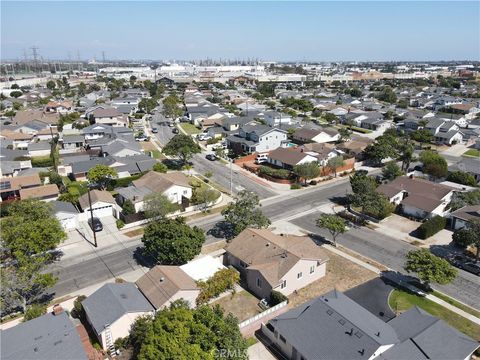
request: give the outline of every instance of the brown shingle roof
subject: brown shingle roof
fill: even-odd
[[[285,164],[293,166],[298,164],[302,159],[309,155],[301,150],[300,148],[281,148],[281,147],[274,150],[269,153],[269,158],[280,161]]]
[[[227,246],[226,251],[242,261],[248,265],[248,269],[255,269],[261,272],[267,281],[273,286],[278,285],[278,281],[301,259],[314,259],[323,262],[327,261],[328,257],[325,251],[315,244],[310,238],[305,236],[277,235],[266,229],[256,229],[248,228],[241,233]]]
[[[451,213],[452,216],[455,217],[468,221],[473,220],[480,220],[480,205],[475,205],[471,206],[466,206],[459,209]]]
[[[3,189],[0,189],[0,193],[7,192],[14,190],[19,190],[23,188],[38,186],[42,184],[41,180],[38,174],[33,174],[33,175],[2,178],[0,180],[1,183],[5,183],[9,182],[10,186]]]
[[[35,198],[45,198],[53,196],[58,196],[59,192],[57,185],[53,184],[49,184],[47,185],[41,186],[23,189],[20,190],[20,199]]]
[[[13,119],[13,123],[17,125],[22,125],[29,122],[33,120],[39,120],[50,124],[54,124],[58,123],[59,118],[59,114],[55,113],[51,114],[46,114],[41,110],[26,110],[22,111],[18,111]]]
[[[163,307],[179,290],[199,290],[194,280],[189,276],[178,266],[165,266],[157,265],[136,281],[136,285],[143,294],[156,309]]]
[[[184,174],[180,172],[164,173],[159,173],[154,171],[150,171],[139,179],[133,181],[134,186],[138,188],[141,187],[145,187],[154,192],[164,192],[173,185],[177,185],[186,187],[191,188],[188,182],[188,178]]]
[[[96,118],[111,117],[115,117],[122,116],[122,113],[121,113],[116,109],[112,107],[113,108],[99,108],[94,110],[91,114]]]
[[[16,141],[23,140],[30,140],[34,137],[33,136],[32,134],[25,134],[20,132],[16,132],[6,129],[5,129],[0,132],[0,136],[1,136],[9,140],[18,140]]]
[[[113,197],[108,191],[92,190],[91,191],[91,200],[92,204],[93,204],[99,201],[109,203],[115,204],[115,201]],[[79,203],[82,209],[85,209],[89,207],[89,204],[88,193],[86,193],[79,198]]]

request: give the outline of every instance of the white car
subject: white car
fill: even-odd
[[[213,138],[209,135],[205,133],[200,133],[202,134],[199,134],[197,138],[199,138],[197,139],[201,141],[205,141]]]

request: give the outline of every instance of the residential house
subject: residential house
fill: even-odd
[[[107,191],[96,190],[92,190],[88,193],[88,192],[80,197],[78,201],[82,212],[86,214],[87,220],[90,216],[90,212],[94,211],[93,212],[93,216],[99,218],[111,216],[117,217],[119,211],[116,203],[112,195]],[[90,200],[89,201],[89,193],[90,193]],[[91,208],[90,205],[90,201],[91,200]]]
[[[47,130],[50,132],[50,128],[53,131],[49,134],[51,138],[53,134],[57,134],[57,129],[55,128],[51,128],[49,124],[43,121],[39,120],[31,120],[31,121],[15,126],[14,131],[33,135],[37,135],[40,132]]]
[[[300,289],[325,276],[328,257],[324,250],[313,242],[310,238],[305,236],[277,235],[268,230],[247,228],[236,237],[227,245],[224,259],[225,265],[234,267],[239,270],[249,290],[260,298],[269,298],[272,290],[278,291],[285,295],[289,295],[296,290]]]
[[[344,152],[336,148],[333,144],[323,143],[309,143],[302,146],[302,147],[305,152],[312,153],[317,159],[318,164],[321,166],[326,166],[329,160],[335,157],[345,155]]]
[[[134,204],[136,212],[143,211],[144,201],[145,197],[153,193],[162,193],[173,203],[180,205],[187,205],[189,200],[192,196],[192,188],[186,176],[182,172],[162,173],[151,171],[138,179],[133,181],[131,186],[118,189],[119,201],[122,205],[125,200],[129,199]]]
[[[99,124],[95,124],[90,126],[89,126],[82,129],[82,133],[87,143],[92,140],[95,140],[106,136],[123,135],[133,135],[133,130],[127,127],[114,127],[109,125]]]
[[[76,229],[78,226],[78,211],[74,205],[70,202],[58,201],[52,201],[53,208],[55,216],[59,221],[63,228],[67,231]]]
[[[357,137],[356,139],[341,143],[336,146],[338,150],[340,150],[351,156],[355,157],[358,160],[362,160],[364,156],[363,152],[369,144],[373,143],[373,139]]]
[[[291,170],[295,166],[313,162],[317,163],[318,161],[315,153],[306,151],[302,148],[294,148],[290,147],[288,148],[278,148],[274,150],[269,152],[267,160],[269,164]]]
[[[28,109],[30,110],[25,110],[17,111],[14,118],[12,120],[12,124],[17,126],[25,124],[34,120],[38,120],[51,125],[52,127],[58,124],[59,117],[59,113],[47,113],[42,110],[34,110]]]
[[[87,342],[82,342],[81,335],[81,329],[84,330],[82,325],[75,326],[67,313],[63,311],[57,306],[54,311],[25,322],[21,322],[15,326],[9,328],[5,330],[0,330],[0,356],[2,360],[57,360],[65,359],[74,360],[94,360],[88,356],[91,345]]]
[[[52,148],[52,146],[49,142],[45,141],[38,141],[40,142],[35,142],[29,143],[27,148],[28,152],[28,156],[33,157],[40,157],[49,156],[51,152]]]
[[[59,190],[57,184],[46,184],[46,185],[34,187],[27,188],[23,188],[19,190],[19,195],[22,200],[30,198],[37,199],[45,201],[52,201],[57,199],[59,195]]]
[[[291,125],[292,121],[292,117],[290,115],[275,111],[268,111],[264,112],[265,120],[270,127],[279,127]]]
[[[116,108],[111,107],[98,106],[86,112],[86,118],[92,121],[96,124],[109,125],[115,127],[128,127],[128,117],[120,112]]]
[[[480,158],[466,157],[459,161],[447,167],[449,172],[458,171],[466,172],[472,175],[479,184],[480,182]]]
[[[401,211],[406,215],[421,219],[430,218],[434,216],[445,216],[448,212],[448,206],[454,193],[455,189],[451,187],[431,182],[423,179],[401,176],[390,182],[379,186],[377,190],[388,198],[390,202],[401,206]]]
[[[305,128],[299,128],[294,132],[293,136],[293,140],[302,143],[313,143],[311,142],[319,143],[337,142],[340,138],[340,135],[336,129],[330,128],[315,129]]]
[[[16,132],[6,129],[2,129],[0,132],[0,138],[3,140],[11,141],[13,149],[27,149],[29,143],[31,143],[34,137],[34,135],[30,134],[26,134],[18,132]]]
[[[435,118],[431,118],[425,126],[426,129],[431,132],[434,137],[435,142],[449,145],[463,141],[463,136],[459,129],[458,125],[451,121],[446,121],[442,119]]]
[[[42,185],[41,179],[37,173],[33,175],[23,176],[19,176],[4,178],[0,178],[0,201],[11,201],[21,199],[20,192],[21,190],[38,187]]]
[[[64,135],[59,141],[63,150],[64,150],[76,151],[82,149],[85,145],[85,139],[83,135]]]
[[[72,101],[66,100],[62,100],[64,101],[49,101],[45,107],[45,112],[49,113],[51,112],[64,114],[72,110],[73,106],[73,105]]]
[[[191,307],[195,307],[197,298],[200,293],[200,289],[193,278],[188,275],[178,266],[168,266],[156,265],[136,281],[137,287],[154,308],[156,310],[160,310],[168,306],[176,300],[182,299],[188,302]]]
[[[227,147],[237,154],[241,154],[245,153],[248,154],[256,152],[258,153],[267,152],[276,149],[284,144],[288,142],[287,136],[287,132],[284,130],[263,125],[243,125],[238,134],[227,136]]]
[[[471,206],[465,206],[451,213],[450,216],[452,220],[451,222],[451,226],[453,230],[457,230],[463,228],[467,226],[469,222],[474,221],[480,221],[480,205],[473,205]]]
[[[31,160],[27,159],[27,151],[23,150],[13,149],[9,149],[4,147],[0,147],[0,177],[10,177],[17,176],[20,171],[23,170],[32,168]],[[17,159],[26,159],[24,160],[15,160]]]
[[[286,359],[294,359],[315,360],[320,359],[341,360],[345,359],[354,360],[368,359],[372,360],[429,359],[435,360],[454,359],[468,359],[479,346],[478,342],[461,333],[444,322],[415,306],[386,323],[338,290],[334,290],[313,300],[307,302],[269,321],[266,325],[262,325],[262,333]]]
[[[109,349],[116,339],[125,337],[129,335],[130,328],[137,318],[154,314],[154,309],[151,305],[133,283],[109,283],[104,285],[99,289],[82,301],[82,306],[85,312],[87,320],[91,325],[103,349]]]

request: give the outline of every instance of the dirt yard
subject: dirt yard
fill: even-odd
[[[328,253],[330,259],[327,265],[327,273],[325,277],[305,287],[297,292],[297,294],[291,294],[289,297],[289,307],[292,308],[332,290],[335,288],[341,291],[345,291],[376,277],[376,274],[348,260],[325,249]]]
[[[252,294],[245,290],[244,290],[231,295],[226,296],[216,301],[211,304],[212,306],[219,305],[223,308],[226,314],[231,313],[238,318],[239,322],[241,322],[254,316],[263,311],[258,305],[260,299],[257,298]]]

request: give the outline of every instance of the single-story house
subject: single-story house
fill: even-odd
[[[225,265],[235,267],[240,273],[247,285],[248,289],[260,298],[269,298],[272,290],[279,291],[285,295],[289,295],[296,290],[300,289],[325,276],[328,257],[324,250],[313,242],[310,238],[305,236],[279,235],[273,233],[269,230],[247,228],[231,241],[226,248],[224,260]]]
[[[46,201],[52,201],[57,199],[59,195],[59,190],[56,184],[46,184],[46,185],[35,187],[19,189],[20,199],[25,199],[32,198],[41,200]]]
[[[81,148],[83,148],[85,144],[85,140],[83,135],[64,135],[60,142],[63,150],[75,150]]]
[[[59,201],[52,201],[53,208],[55,216],[60,222],[62,226],[65,230],[72,230],[78,228],[78,210],[73,204],[69,202]]]
[[[71,321],[67,313],[57,306],[54,311],[25,322],[21,322],[17,325],[5,330],[0,330],[0,358],[3,360],[52,360],[56,359],[83,360],[91,360],[88,355],[88,344],[83,343],[80,334],[80,329],[81,325],[77,326]]]
[[[406,215],[421,219],[430,218],[437,215],[443,216],[448,213],[448,206],[454,193],[455,189],[451,187],[431,182],[423,179],[401,176],[390,182],[379,186],[377,190],[388,198],[390,202],[401,206],[401,210]]]
[[[81,302],[85,312],[87,320],[91,325],[102,346],[103,349],[111,349],[112,346],[116,339],[128,336],[132,325],[138,317],[154,314],[154,309],[151,305],[133,283],[109,283],[104,285]]]
[[[416,306],[387,322],[383,321],[338,290],[334,290],[274,318],[261,328],[263,334],[285,358],[292,359],[314,360],[321,359],[377,360],[430,359],[434,360],[455,359],[469,359],[475,350],[479,348],[479,343]]]
[[[190,277],[187,273],[178,266],[167,266],[157,265],[150,270],[136,281],[136,285],[141,292],[157,311],[169,306],[174,300],[183,299],[187,301],[191,307],[195,307],[197,297],[201,293],[194,279]]]
[[[306,151],[300,148],[278,148],[274,150],[269,152],[267,160],[269,164],[287,169],[292,169],[294,166],[314,162],[318,162],[318,160],[314,153]]]
[[[79,202],[82,212],[87,213],[90,218],[90,211],[93,211],[93,216],[99,218],[103,217],[112,216],[117,217],[118,211],[116,202],[112,195],[107,191],[95,190],[90,190],[90,195],[92,207],[90,208],[89,196],[88,192],[79,198]]]
[[[463,228],[467,226],[469,222],[474,221],[480,221],[480,205],[473,205],[471,206],[466,206],[459,209],[455,211],[450,214],[452,220],[451,225],[452,229],[457,230]]]
[[[9,177],[0,179],[0,201],[9,201],[16,200],[20,199],[20,191],[42,186],[41,180],[38,174],[33,174],[33,175]]]
[[[52,147],[50,143],[46,141],[38,141],[40,142],[35,142],[29,143],[27,148],[28,152],[28,156],[32,157],[36,157],[49,156],[51,152]]]
[[[293,136],[293,140],[302,143],[325,143],[338,141],[340,139],[340,135],[337,130],[331,128],[319,129],[299,128],[294,132]]]
[[[474,176],[477,183],[480,183],[480,158],[468,158],[466,157],[461,160],[447,167],[450,172],[457,171],[467,172],[473,176]]]

